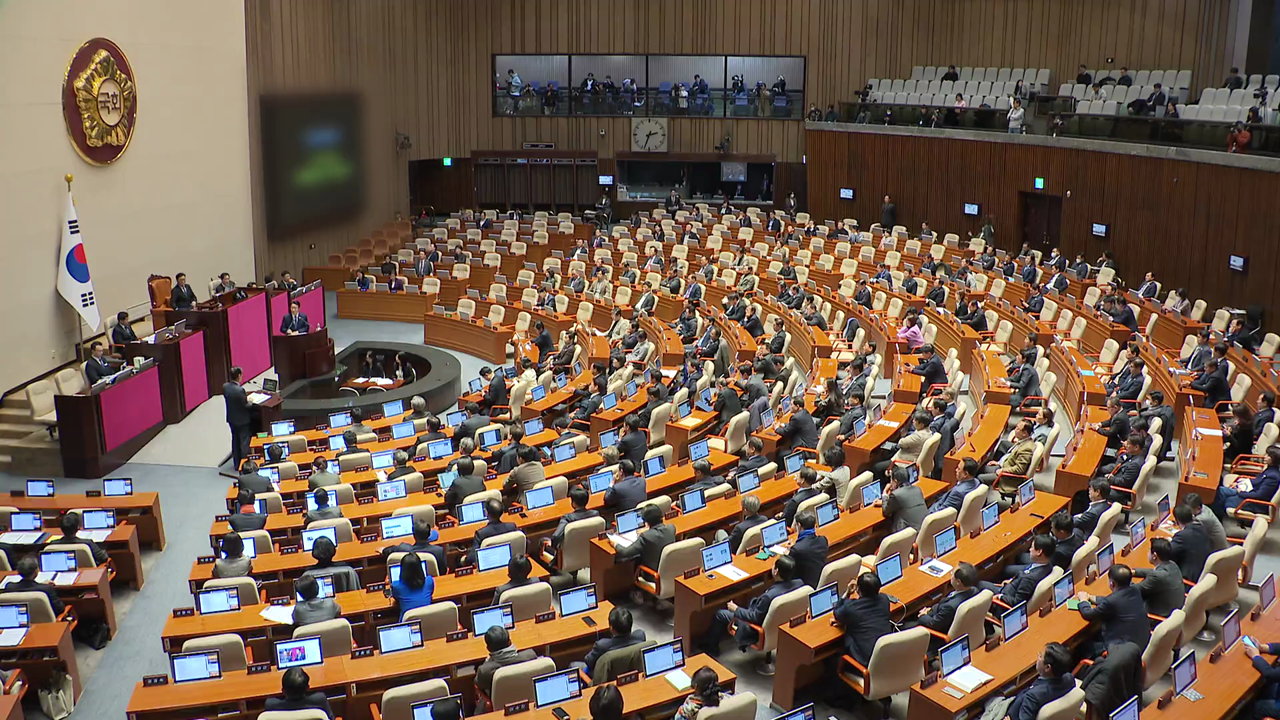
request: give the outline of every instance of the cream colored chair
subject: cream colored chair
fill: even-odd
[[[54,552],[65,552],[69,551],[74,553],[75,561],[77,568],[91,568],[96,566],[92,552],[88,545],[83,543],[52,543],[42,547],[40,551],[41,555]]]
[[[427,574],[433,577],[439,577],[440,571],[435,556],[427,552],[417,552],[416,554],[423,564]],[[393,552],[388,555],[386,564],[388,568],[398,565],[407,553],[403,552]]]
[[[1205,630],[1208,611],[1212,606],[1209,600],[1217,578],[1202,575],[1202,579],[1197,582],[1188,592],[1182,609],[1184,613],[1184,620],[1181,636],[1186,637],[1193,637],[1197,640],[1208,642],[1213,640],[1213,634]]]
[[[241,671],[246,669],[248,664],[248,658],[243,638],[235,633],[226,633],[185,640],[180,651],[186,653],[209,651],[217,651],[219,655],[219,664],[222,671]]]
[[[547,582],[537,582],[504,591],[498,599],[499,603],[512,603],[513,616],[516,622],[533,619],[536,614],[552,609],[552,588]]]
[[[818,586],[822,587],[833,582],[837,583],[837,588],[842,598],[849,586],[855,582],[857,577],[862,571],[862,558],[856,554],[851,554],[828,562],[823,568],[819,577]]]
[[[1075,720],[1081,715],[1081,708],[1085,705],[1086,694],[1079,680],[1075,680],[1075,687],[1063,696],[1042,706],[1036,716],[1036,720]]]
[[[524,533],[517,530],[489,537],[482,541],[481,548],[484,548],[509,543],[511,544],[511,552],[512,556],[526,554],[526,537]]]
[[[619,675],[624,673],[643,670],[643,651],[657,644],[655,640],[647,640],[632,645],[608,651],[597,660],[591,680],[593,685],[599,685],[615,681]]]
[[[306,529],[318,529],[330,527],[334,528],[337,539],[339,544],[354,542],[355,537],[352,524],[349,518],[342,517],[315,521],[308,525]]]
[[[403,619],[406,623],[415,620],[419,621],[423,640],[428,641],[443,638],[448,633],[459,629],[459,608],[453,601],[437,600],[430,605],[413,609],[405,613]]]
[[[293,631],[292,638],[297,639],[312,637],[320,637],[322,653],[325,658],[350,656],[353,646],[351,624],[346,618],[337,618],[331,620],[300,626]]]
[[[962,502],[961,510],[958,514],[957,519],[961,535],[967,535],[981,528],[982,524],[981,517],[981,511],[985,504],[990,491],[989,487],[979,482],[977,488],[967,493]]]
[[[869,661],[865,667],[848,654],[842,656],[839,668],[839,678],[868,701],[880,700],[887,718],[891,696],[908,690],[924,677],[926,655],[931,635],[923,626],[885,635],[878,639]]]
[[[355,453],[343,455],[338,458],[339,466],[341,472],[349,472],[361,467],[371,466],[371,453],[367,451],[363,451]]]
[[[549,658],[540,657],[536,659],[500,668],[494,673],[492,680],[492,692],[489,698],[490,708],[499,709],[510,704],[533,699],[533,677],[556,672],[555,662]]]
[[[1265,541],[1267,532],[1269,528],[1269,523],[1265,517],[1255,517],[1244,540],[1238,540],[1234,538],[1228,538],[1230,542],[1238,542],[1245,552],[1242,560],[1239,580],[1242,585],[1251,586],[1257,557]]]
[[[751,625],[758,635],[758,640],[750,647],[765,653],[765,660],[756,668],[766,676],[772,675],[774,671],[772,659],[777,646],[779,627],[794,617],[804,615],[808,607],[808,596],[814,589],[806,584],[798,588],[775,598],[769,607],[761,625]]]
[[[55,433],[58,420],[54,401],[55,387],[53,382],[46,380],[38,380],[26,386],[25,391],[33,422],[45,425],[51,434]]]
[[[923,521],[917,535],[916,544],[916,554],[918,558],[934,557],[936,550],[934,538],[936,534],[947,528],[955,525],[959,512],[954,508],[947,508],[929,514]]]
[[[225,588],[232,587],[236,588],[239,599],[240,607],[262,604],[262,602],[257,584],[251,577],[237,577],[235,578],[216,578],[205,581],[200,588],[205,590],[217,588]],[[4,599],[10,599],[7,594]]]
[[[1238,580],[1245,555],[1243,546],[1236,545],[1212,553],[1208,556],[1200,580],[1213,578],[1214,582],[1207,601],[1210,608],[1234,602],[1238,594]]]
[[[1071,563],[1071,572],[1076,584],[1083,582],[1101,544],[1097,536],[1090,536],[1073,555]]]
[[[1048,575],[1039,582],[1034,590],[1032,595],[1027,604],[1027,613],[1038,612],[1042,607],[1050,602],[1052,598],[1052,591],[1054,583],[1063,576],[1065,575],[1065,571],[1060,567],[1054,566]]]
[[[328,720],[328,716],[323,710],[315,709],[304,709],[300,710],[264,711],[257,716],[257,720]]]
[[[370,704],[370,716],[384,720],[415,720],[412,715],[412,705],[420,702],[448,696],[451,692],[445,680],[437,678],[396,687],[384,691],[378,704]]]
[[[1099,539],[1100,545],[1104,545],[1110,541],[1116,527],[1120,522],[1123,509],[1120,503],[1112,502],[1108,508],[1102,513],[1091,536]]]
[[[918,532],[912,528],[908,527],[891,534],[882,539],[874,556],[863,556],[863,568],[868,571],[873,569],[876,563],[895,554],[900,554],[903,566],[907,565],[911,555]]]
[[[1173,663],[1176,649],[1184,626],[1185,614],[1183,610],[1177,609],[1172,612],[1169,617],[1161,621],[1153,630],[1147,646],[1142,655],[1142,664],[1144,672],[1144,690],[1150,688],[1158,681],[1162,679]]]
[[[704,708],[698,711],[698,720],[755,720],[758,702],[756,695],[750,692],[743,692],[731,695],[722,699],[719,706]]]
[[[665,547],[661,554],[658,568],[654,569],[639,565],[639,575],[635,581],[638,588],[659,599],[668,600],[674,597],[676,579],[682,576],[685,571],[701,566],[701,550],[707,545],[703,539],[696,537],[675,542]]]
[[[668,402],[657,406],[652,410],[648,427],[649,433],[649,447],[655,448],[664,444],[667,423],[671,416],[673,411],[673,407],[672,403]]]
[[[422,521],[426,522],[434,527],[436,524],[436,512],[434,506],[425,504],[402,507],[393,510],[392,516],[397,516],[412,515],[415,523]],[[418,492],[422,492],[420,488]]]

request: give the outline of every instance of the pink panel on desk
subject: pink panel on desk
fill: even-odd
[[[312,331],[325,327],[325,308],[323,287],[321,286],[299,297],[300,311],[308,317],[309,324]]]
[[[289,306],[288,293],[282,292],[271,296],[269,301],[270,309],[269,323],[270,323],[272,336],[279,336],[284,334],[279,329],[282,318],[287,315]]]
[[[203,332],[197,332],[180,341],[181,369],[182,374],[185,412],[189,412],[210,397],[209,393]]]
[[[267,314],[267,298],[265,293],[258,293],[234,305],[227,310],[229,340],[232,365],[242,368],[244,372],[244,381],[254,378],[271,367],[270,339]]]
[[[138,375],[120,382],[102,391],[99,397],[101,402],[104,446],[108,453],[163,421],[158,368],[153,366]]]

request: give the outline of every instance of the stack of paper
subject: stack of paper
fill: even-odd
[[[268,605],[259,612],[260,616],[269,621],[279,624],[293,625],[293,606]]]
[[[877,425],[885,426],[894,428],[898,428],[898,424],[893,421],[889,420],[882,419],[877,422]]]
[[[947,682],[966,692],[970,692],[993,679],[994,677],[978,669],[972,665],[966,665],[946,677]]]
[[[251,404],[260,404],[267,401],[272,397],[269,394],[257,392],[248,394],[247,399]]]
[[[734,581],[739,581],[747,577],[748,573],[738,568],[731,564],[716,568],[716,572],[720,573]]]
[[[52,572],[41,571],[37,573],[35,580],[38,583],[46,584],[51,582],[56,575],[56,573]]]
[[[105,542],[113,530],[107,529],[97,529],[95,530],[81,530],[78,534],[79,537],[84,537],[99,543]]]
[[[681,669],[676,669],[665,674],[664,677],[669,682],[678,690],[683,691],[688,690],[691,686],[691,677]]]
[[[1222,430],[1215,428],[1199,428],[1195,431],[1203,436],[1210,437],[1222,437]]]
[[[776,555],[785,555],[789,553],[789,548],[784,545],[780,544],[768,548],[769,552],[770,552]]]
[[[355,378],[352,382],[357,383],[365,383],[369,381],[369,378],[365,377],[357,377],[359,378]]]
[[[395,382],[393,380],[385,378],[377,378],[372,381],[375,385],[382,386],[391,385]]]
[[[11,628],[0,630],[0,647],[14,647],[20,644],[24,639],[27,633],[27,628]]]
[[[79,573],[75,571],[70,571],[66,572],[58,572],[52,580],[53,584],[60,586],[67,586],[74,585],[78,580]]]
[[[628,538],[627,536],[614,533],[609,533],[607,536],[616,548],[622,547],[626,547],[633,543],[635,539]]]

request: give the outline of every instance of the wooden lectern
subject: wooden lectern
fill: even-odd
[[[320,328],[303,335],[285,335],[272,337],[272,354],[280,384],[282,390],[298,380],[319,376],[333,371],[335,367],[334,346],[327,333],[327,328]]]

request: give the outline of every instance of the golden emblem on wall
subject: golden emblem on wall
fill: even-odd
[[[94,38],[80,47],[71,60],[64,79],[63,110],[69,136],[78,153],[88,162],[103,165],[113,162],[127,149],[135,127],[137,102],[133,72],[123,52],[112,42],[104,38]]]

